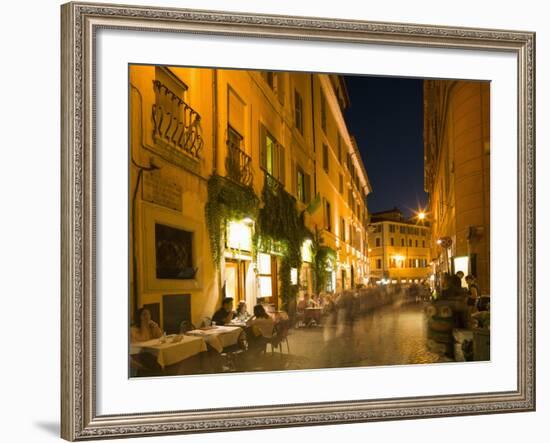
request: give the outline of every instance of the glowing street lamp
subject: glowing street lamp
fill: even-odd
[[[421,211],[417,213],[417,216],[418,220],[422,221],[426,219],[426,213],[423,211]]]

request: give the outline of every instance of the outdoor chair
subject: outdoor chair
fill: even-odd
[[[271,350],[273,354],[275,348],[278,348],[281,355],[283,351],[283,342],[286,343],[288,355],[290,352],[288,338],[289,330],[290,328],[289,321],[280,321],[274,328],[274,333],[268,343],[271,345]]]

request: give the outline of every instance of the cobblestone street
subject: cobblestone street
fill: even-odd
[[[287,353],[286,343],[280,355],[277,349],[273,355],[269,351],[257,361],[251,362],[247,370],[278,370],[347,367],[434,363],[443,361],[440,356],[429,351],[426,345],[426,327],[422,303],[385,306],[359,317],[352,323],[320,326],[292,329],[289,338],[290,353]]]

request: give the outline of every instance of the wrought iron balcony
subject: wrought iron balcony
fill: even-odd
[[[273,193],[276,194],[281,191],[284,191],[284,187],[282,183],[272,175],[265,171],[265,182],[266,184]]]
[[[158,80],[153,80],[153,86],[156,98],[156,102],[152,106],[153,136],[154,141],[163,143],[196,159],[200,159],[200,153],[204,143],[200,133],[200,115],[179,97]]]
[[[225,163],[227,176],[230,179],[245,186],[252,186],[253,180],[252,158],[240,149],[239,145],[229,139],[227,142],[227,155]]]

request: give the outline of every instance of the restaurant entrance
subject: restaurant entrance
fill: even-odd
[[[235,308],[240,301],[246,301],[246,277],[250,261],[245,260],[225,259],[225,273],[226,297],[230,297],[234,299]]]

